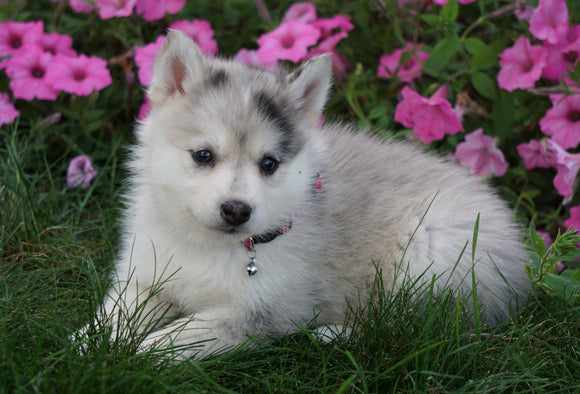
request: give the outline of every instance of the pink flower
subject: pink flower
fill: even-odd
[[[565,227],[568,228],[572,227],[578,231],[580,231],[580,206],[570,207],[570,217],[564,223]]]
[[[319,29],[300,20],[296,20],[281,25],[270,33],[265,34],[258,38],[258,43],[259,47],[257,51],[260,62],[269,63],[278,60],[289,60],[297,63],[306,57],[309,47],[316,44],[321,35]]]
[[[49,84],[46,79],[47,70],[50,68],[53,55],[47,52],[43,52],[37,45],[32,46],[28,46],[25,51],[21,51],[18,55],[7,61],[6,66],[6,73],[11,80],[10,87],[15,97],[29,101],[35,98],[50,100],[55,100],[58,95],[58,91]]]
[[[163,18],[166,13],[173,14],[177,14],[184,6],[187,0],[166,0],[162,1],[154,0],[138,0],[136,4],[136,11],[139,15],[143,14],[143,18],[147,21],[151,21]]]
[[[301,2],[299,3],[295,3],[290,6],[283,17],[281,23],[287,23],[296,20],[301,20],[306,23],[310,23],[314,22],[317,18],[316,8],[313,2]]]
[[[552,44],[546,43],[545,46],[547,50],[547,60],[546,65],[542,71],[542,76],[549,79],[555,80],[559,80],[562,75],[572,66],[578,63],[578,59],[580,58],[580,24],[567,30],[566,34],[562,38],[557,44]]]
[[[256,50],[250,50],[242,48],[238,51],[234,57],[234,60],[246,64],[250,65],[254,67],[273,70],[278,67],[278,60],[270,63],[265,63],[261,62],[259,58]]]
[[[576,148],[580,142],[580,94],[573,94],[563,97],[565,98],[554,97],[552,108],[549,109],[539,123],[541,131],[545,134],[552,137],[552,140],[559,144],[563,149]]]
[[[87,155],[80,155],[82,156],[77,156],[70,161],[67,171],[66,181],[67,187],[73,188],[78,187],[87,188],[92,180],[99,174],[93,167],[91,157]]]
[[[565,35],[569,25],[568,18],[568,10],[565,0],[540,0],[538,6],[532,14],[530,21],[529,31],[537,38],[541,40],[545,40],[551,44],[555,44]]]
[[[135,47],[135,62],[138,67],[138,77],[141,84],[148,87],[153,73],[153,67],[156,56],[160,51],[167,37],[162,35],[157,37],[156,41],[141,47]]]
[[[580,154],[571,154],[566,151],[553,140],[548,140],[547,143],[550,150],[554,152],[555,160],[558,166],[557,169],[557,173],[553,181],[555,187],[559,195],[568,197],[572,196],[575,182],[578,172],[580,169]]]
[[[39,42],[43,34],[43,21],[33,22],[10,22],[0,22],[0,55],[10,54],[14,54],[30,45],[34,45]]]
[[[378,68],[377,77],[392,78],[396,76],[403,82],[409,82],[422,75],[422,65],[429,57],[428,53],[418,50],[423,45],[415,45],[409,42],[405,48],[397,49],[390,54],[381,56]],[[411,55],[408,60],[401,64],[401,58],[404,53],[410,53]]]
[[[412,128],[414,133],[425,143],[443,139],[446,134],[454,134],[463,130],[461,123],[446,97],[449,89],[445,86],[441,87],[435,92],[431,98],[425,98],[421,96],[416,92],[405,86],[402,91],[403,100],[397,105],[394,119],[408,128]]]
[[[9,100],[8,94],[0,92],[0,126],[4,124],[9,124],[13,122],[18,116],[19,112],[13,105]]]
[[[533,11],[536,9],[532,6],[522,1],[517,4],[518,8],[514,11],[514,13],[517,18],[526,22],[529,22],[533,13]]]
[[[525,36],[520,36],[513,47],[506,49],[499,55],[501,68],[497,78],[499,86],[511,92],[518,88],[524,89],[534,87],[535,83],[540,77],[543,69],[546,64],[547,52],[543,46],[531,46],[530,42]]]
[[[94,91],[100,90],[112,83],[112,79],[105,60],[94,56],[88,57],[84,54],[77,57],[71,57],[59,54],[54,57],[51,67],[47,72],[46,77],[47,82],[57,89],[62,90],[68,93],[84,96],[88,95]]]
[[[132,15],[135,5],[137,0],[95,0],[98,10],[99,16],[103,19],[107,19],[115,17],[126,17]]]
[[[522,143],[517,146],[517,150],[520,156],[523,158],[526,169],[530,170],[536,168],[552,168],[555,164],[554,156],[552,152],[546,150],[544,146],[540,141],[534,140],[530,140],[529,143]]]
[[[38,43],[43,50],[50,53],[54,55],[58,53],[69,56],[76,56],[76,50],[72,49],[72,45],[73,41],[71,36],[66,35],[62,35],[58,33],[44,33]]]
[[[331,18],[322,18],[318,19],[312,23],[312,26],[320,30],[320,39],[324,40],[330,37],[334,34],[348,33],[350,31],[355,27],[350,21],[350,17],[343,15],[336,15]]]
[[[142,120],[146,118],[149,114],[151,110],[151,105],[149,99],[147,95],[145,95],[145,99],[143,103],[140,107],[138,112],[137,117],[138,120]]]
[[[508,165],[501,150],[497,147],[496,142],[493,138],[483,134],[483,129],[480,128],[465,136],[465,142],[458,144],[455,154],[461,164],[470,167],[472,175],[476,175],[484,177],[490,175],[501,176],[506,172]]]
[[[203,53],[207,55],[215,55],[218,51],[218,43],[213,39],[214,31],[209,22],[204,20],[199,20],[187,21],[183,20],[172,23],[169,27],[171,29],[181,30],[190,36],[196,42]]]

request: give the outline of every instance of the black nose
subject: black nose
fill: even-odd
[[[241,201],[234,200],[225,202],[221,206],[221,216],[224,220],[226,222],[231,225],[240,225],[248,221],[251,215],[252,209],[249,205]]]

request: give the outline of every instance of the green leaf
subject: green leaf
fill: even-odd
[[[538,256],[544,256],[544,255],[546,251],[545,243],[543,239],[537,232],[532,230],[531,232],[530,230],[530,238],[531,246]]]
[[[471,75],[471,82],[474,87],[478,93],[484,97],[494,101],[498,101],[498,96],[495,82],[487,75],[480,72],[476,72]]]
[[[566,276],[547,273],[543,282],[541,285],[546,289],[555,293],[570,303],[576,304],[579,300],[580,294],[580,282],[576,280]]]
[[[515,120],[515,105],[513,96],[509,93],[501,90],[498,95],[498,99],[494,101],[492,112],[492,118],[494,123],[495,135],[499,137],[502,142],[505,138],[511,134],[510,129]]]
[[[449,0],[443,8],[441,12],[442,17],[450,21],[454,21],[457,19],[459,11],[459,6],[457,0]]]
[[[443,39],[432,50],[428,59],[425,63],[424,67],[424,71],[428,74],[432,76],[436,77],[443,73],[444,69],[447,64],[456,53],[456,49],[452,46],[450,41],[447,39]]]
[[[493,67],[498,64],[498,60],[497,53],[484,43],[480,40],[476,38],[469,38],[464,41],[465,48],[467,52],[473,56],[471,65],[473,70],[482,69],[488,69]]]

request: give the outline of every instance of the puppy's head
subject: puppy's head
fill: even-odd
[[[179,228],[190,231],[208,230],[212,234],[233,234],[238,238],[271,230],[285,222],[308,196],[317,170],[314,157],[315,127],[323,108],[330,81],[330,59],[326,56],[314,58],[292,73],[260,70],[228,60],[204,57],[193,40],[180,31],[170,31],[164,47],[155,63],[151,85],[147,93],[152,105],[151,113],[138,128],[139,142],[135,169],[152,194],[160,215],[164,215]]]

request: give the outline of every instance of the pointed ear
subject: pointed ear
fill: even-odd
[[[311,59],[305,63],[298,69],[288,76],[288,80],[290,84],[290,92],[293,102],[297,104],[297,107],[306,118],[309,123],[316,124],[321,114],[326,101],[327,94],[331,83],[331,59],[330,55],[322,55]]]
[[[202,78],[204,65],[203,55],[195,42],[183,32],[176,30],[170,30],[161,52],[156,58],[153,69],[153,74],[149,88],[147,92],[150,101],[153,108],[161,106],[170,97],[175,94],[184,94]]]

